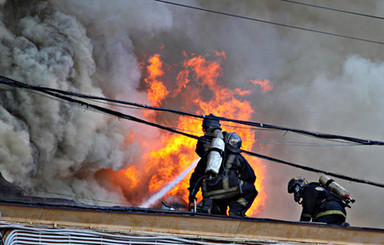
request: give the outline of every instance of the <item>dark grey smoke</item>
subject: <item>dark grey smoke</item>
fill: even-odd
[[[1,170],[6,179],[38,195],[53,195],[57,194],[81,198],[83,202],[97,203],[104,200],[114,200],[122,203],[124,199],[118,192],[112,193],[99,186],[92,174],[103,168],[110,168],[116,170],[129,166],[131,157],[131,153],[123,148],[125,125],[101,114],[71,106],[34,93],[2,87],[0,101],[0,130],[1,138],[0,142]],[[0,63],[0,73],[5,76],[28,83],[100,96],[104,96],[102,89],[92,77],[95,73],[95,62],[93,56],[93,47],[84,27],[73,17],[58,11],[47,1],[8,1],[2,7],[0,29],[0,52],[2,56]],[[126,89],[133,87],[126,78]]]

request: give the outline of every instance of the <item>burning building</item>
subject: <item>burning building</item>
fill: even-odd
[[[382,134],[381,91],[383,87],[379,78],[383,72],[382,51],[372,44],[277,28],[276,26],[244,21],[164,4],[156,1],[71,1],[1,1],[0,46],[0,74],[30,84],[186,111],[202,115],[211,113],[225,117],[268,122],[296,127],[376,139]],[[188,173],[184,174],[197,157],[194,152],[195,140],[161,131],[138,123],[122,120],[26,91],[2,87],[0,99],[1,171],[5,178],[34,196],[71,199],[91,205],[110,206],[151,207],[159,200],[150,199],[160,192],[163,196],[177,194],[187,198]],[[258,130],[223,122],[223,130],[237,132],[243,139],[243,149],[267,153],[327,170],[370,179],[381,179],[382,173],[380,162],[383,152],[375,148],[352,147],[332,142],[321,143],[295,138],[290,134],[275,134],[265,130]],[[306,175],[315,179],[316,175],[268,162],[247,156],[256,173],[259,193],[248,216],[298,220],[299,209],[286,192],[287,180],[296,175]],[[195,5],[224,11],[230,9],[241,14],[300,24],[312,24],[313,28],[329,28],[333,31],[346,31],[350,35],[371,35],[366,28],[359,28],[361,33],[348,25],[353,17],[342,17],[339,26],[330,21],[337,17],[328,11],[325,18],[318,10],[311,10],[302,15],[289,15],[290,11],[302,12],[304,6],[295,7],[279,3],[255,3],[250,1],[238,6],[229,1],[223,4],[195,1]],[[376,200],[382,200],[382,195],[373,188],[342,181],[358,200],[350,213],[350,223],[364,226],[382,226],[382,208]],[[114,109],[197,135],[201,134],[201,120],[164,113],[107,105]],[[366,11],[382,9],[383,5],[376,2],[355,5]],[[370,30],[382,28],[373,20],[361,20],[360,25],[369,25]]]

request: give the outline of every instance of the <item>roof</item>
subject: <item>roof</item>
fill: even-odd
[[[0,206],[3,221],[14,223],[28,224],[34,227],[48,227],[52,228],[83,229],[93,231],[101,231],[113,233],[141,235],[145,234],[155,236],[164,235],[188,239],[225,242],[234,242],[250,244],[259,243],[274,243],[285,242],[294,243],[371,244],[384,244],[384,230],[380,229],[353,227],[343,227],[312,223],[253,218],[248,217],[240,218],[228,216],[203,214],[186,211],[174,211],[128,207],[101,207],[45,204],[35,204],[27,202],[1,201]]]
[[[108,207],[87,205],[64,199],[34,197],[26,196],[21,189],[6,181],[0,174],[0,202],[1,222],[0,229],[9,231],[4,239],[13,239],[16,234],[25,234],[21,236],[32,237],[25,232],[36,232],[42,236],[47,236],[52,233],[56,235],[64,229],[64,233],[68,235],[69,244],[73,244],[70,240],[78,234],[73,229],[87,236],[111,237],[115,234],[120,234],[122,238],[132,234],[137,239],[146,237],[146,239],[166,236],[170,239],[186,239],[191,243],[196,244],[203,241],[206,245],[210,242],[229,244],[227,243],[252,244],[277,243],[290,243],[296,244],[300,243],[341,244],[384,244],[384,229],[379,229],[356,227],[345,227],[306,222],[297,222],[269,219],[215,215],[185,211],[177,211],[119,206]],[[171,245],[181,241],[181,244],[186,244],[185,240],[172,241]],[[24,244],[42,244],[28,242]],[[121,241],[115,244],[123,244]],[[102,244],[112,244],[110,243],[98,243]]]

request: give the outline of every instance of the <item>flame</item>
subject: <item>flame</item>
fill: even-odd
[[[159,54],[155,54],[148,59],[146,68],[147,76],[144,80],[147,86],[147,95],[153,105],[160,106],[166,103],[176,109],[202,115],[206,115],[212,113],[218,116],[246,120],[250,120],[254,111],[250,103],[243,98],[254,93],[253,89],[246,89],[240,88],[232,89],[225,87],[219,79],[224,74],[221,64],[226,58],[225,51],[216,51],[212,54],[200,55],[194,54],[188,55],[184,52],[185,59],[181,64],[169,67],[177,70],[175,79],[167,82],[167,75],[163,70],[163,63]],[[152,150],[142,154],[142,161],[140,171],[133,165],[126,170],[122,171],[129,181],[130,186],[121,186],[126,196],[133,204],[137,204],[149,197],[168,184],[187,168],[198,157],[195,152],[196,140],[177,134],[163,132],[157,139],[146,139],[139,144],[148,146]],[[253,157],[245,156],[255,171],[257,178],[255,185],[259,193],[253,204],[246,214],[250,216],[256,215],[263,207],[267,198],[264,188],[265,167],[260,160]],[[196,135],[202,135],[201,120],[183,116],[177,117],[172,115],[168,118],[156,120],[162,120],[162,124],[168,125],[174,123],[173,127],[183,130]],[[241,127],[232,123],[221,122],[223,131],[234,132],[238,133],[243,140],[243,149],[250,150],[254,147],[255,132],[246,127]],[[190,174],[166,195],[180,195],[187,201]],[[266,89],[262,91],[268,91],[274,87],[268,80],[261,81],[250,80],[254,84]],[[128,135],[129,141],[136,141],[135,136]]]
[[[127,180],[130,187],[131,188],[136,188],[138,184],[138,180],[136,176],[138,176],[138,171],[135,165],[131,165],[131,166],[121,172],[125,175],[126,179]]]
[[[264,81],[258,80],[251,80],[249,81],[255,85],[259,85],[262,89],[262,93],[265,94],[267,92],[274,90],[274,87],[272,83],[268,80],[262,80]]]
[[[158,80],[158,78],[162,76],[164,72],[162,69],[162,63],[160,59],[160,54],[156,54],[151,57],[150,56],[149,62],[151,64],[147,66],[148,77],[145,80],[145,81],[149,87],[148,92],[148,97],[152,104],[156,106],[160,105],[161,101],[166,98],[166,97],[169,93],[162,81]]]

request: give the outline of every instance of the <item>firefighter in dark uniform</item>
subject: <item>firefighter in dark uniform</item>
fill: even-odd
[[[335,224],[339,225],[348,226],[348,223],[345,223],[346,215],[345,204],[340,197],[333,193],[318,182],[313,182],[309,183],[305,178],[301,177],[295,177],[290,180],[288,184],[288,193],[293,193],[295,201],[302,205],[303,209],[301,214],[300,221],[305,221],[320,222],[330,224]]]
[[[210,183],[209,181],[203,181],[203,197],[212,199],[214,204],[218,209],[218,213],[225,214],[228,206],[229,210],[229,215],[234,216],[245,216],[245,214],[252,204],[258,193],[255,187],[256,175],[246,159],[240,154],[241,150],[240,150],[242,143],[240,136],[233,132],[231,133],[224,133],[225,151],[223,161],[222,172],[219,173],[219,179],[222,175],[223,181],[212,188],[209,187]],[[215,181],[212,182],[215,186]]]
[[[202,131],[205,132],[203,136],[199,137],[196,146],[195,151],[201,159],[199,161],[192,174],[190,178],[189,197],[189,203],[192,204],[196,199],[195,197],[201,187],[203,179],[206,177],[205,175],[207,156],[209,150],[211,145],[211,142],[214,137],[213,132],[217,129],[221,130],[221,125],[218,119],[212,113],[203,119],[202,127]],[[210,212],[209,208],[211,200],[202,200],[206,202],[203,212]]]
[[[240,137],[235,133],[231,133],[223,132],[225,145],[225,150],[223,153],[223,161],[218,176],[211,180],[207,177],[205,172],[206,168],[206,157],[212,137],[209,133],[212,129],[220,127],[220,123],[213,115],[209,115],[203,122],[203,130],[206,134],[199,139],[196,148],[196,152],[201,158],[190,178],[190,190],[189,202],[193,204],[195,197],[201,186],[203,196],[202,205],[202,211],[214,214],[221,214],[226,215],[229,206],[229,215],[238,216],[245,216],[245,213],[252,204],[258,193],[254,185],[256,178],[255,173],[245,158],[240,154],[240,150],[242,142]]]

